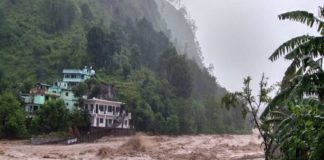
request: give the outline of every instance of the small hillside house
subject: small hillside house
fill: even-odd
[[[34,113],[37,110],[43,105],[44,105],[46,101],[50,100],[54,100],[60,98],[60,94],[56,93],[49,92],[50,85],[42,83],[37,83],[34,88],[32,88],[28,94],[22,94],[21,97],[23,101],[25,104],[24,109],[27,114],[27,117],[31,117]]]
[[[66,83],[67,87],[67,89],[71,89],[75,86],[84,81],[91,78],[91,77],[95,76],[95,71],[90,67],[85,66],[85,68],[83,69],[64,69],[62,73],[63,75],[63,82]]]
[[[72,90],[73,88],[74,87],[88,79],[89,79],[95,76],[95,71],[90,67],[85,66],[85,68],[83,69],[63,69],[62,73],[63,79],[62,81],[54,82],[53,86],[49,88],[49,91],[55,93],[60,93],[60,97],[64,102],[66,106],[69,110],[71,110],[75,109],[78,105],[78,98],[74,96],[74,94]]]
[[[41,83],[37,83],[35,87],[30,90],[30,93],[26,94],[22,94],[21,97],[25,104],[24,108],[28,116],[31,117],[34,113],[40,106],[45,104],[46,101],[53,99],[62,99],[69,110],[73,110],[74,109],[78,106],[77,101],[78,103],[78,98],[74,96],[74,93],[72,92],[72,88],[80,83],[85,81],[85,80],[89,79],[95,75],[95,71],[90,67],[86,67],[83,69],[64,69],[62,73],[63,75],[63,81],[54,82],[52,86],[47,84]]]

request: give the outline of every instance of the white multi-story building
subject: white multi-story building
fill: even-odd
[[[88,111],[91,116],[91,126],[93,127],[108,128],[123,128],[127,129],[131,128],[130,122],[131,118],[131,113],[127,113],[123,108],[123,103],[121,102],[111,101],[92,98],[94,99],[84,99],[84,109]]]

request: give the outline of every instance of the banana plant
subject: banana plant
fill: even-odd
[[[323,113],[324,105],[324,73],[323,69],[324,47],[324,24],[323,20],[324,14],[324,9],[319,6],[319,15],[317,18],[314,14],[304,11],[295,11],[289,12],[279,15],[279,19],[284,20],[289,20],[299,22],[305,24],[310,27],[316,27],[320,36],[303,35],[292,39],[279,46],[269,58],[273,62],[283,56],[287,60],[291,61],[290,65],[287,69],[281,84],[281,90],[266,107],[264,111],[261,115],[261,119],[266,124],[273,127],[270,136],[274,141],[272,148],[271,154],[281,156],[280,159],[324,159],[324,151],[323,147],[324,137],[324,118]]]

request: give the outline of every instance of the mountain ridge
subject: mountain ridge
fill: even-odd
[[[49,83],[59,79],[63,68],[82,68],[86,65],[93,66],[97,73],[98,81],[116,85],[119,99],[127,104],[127,109],[135,114],[134,123],[138,130],[159,133],[203,133],[226,132],[248,132],[249,126],[247,121],[242,118],[237,118],[241,111],[240,109],[232,109],[228,111],[221,107],[219,99],[226,93],[226,89],[217,84],[216,78],[203,65],[198,45],[195,42],[195,36],[184,16],[170,4],[163,0],[117,0],[59,0],[2,0],[0,4],[0,72],[0,88],[6,88],[17,93],[26,92],[38,81]],[[178,20],[185,29],[181,31],[174,22]],[[168,12],[172,9],[171,15],[161,11],[163,3]],[[154,128],[155,123],[161,124],[162,128]],[[176,18],[172,18],[172,14],[176,14]]]

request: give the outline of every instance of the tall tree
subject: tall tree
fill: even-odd
[[[68,128],[70,124],[70,116],[69,111],[65,106],[63,101],[61,100],[56,100],[52,101],[48,101],[37,111],[37,115],[32,119],[32,127],[36,133],[38,132],[42,133],[46,133],[62,131],[67,131]]]
[[[189,66],[188,61],[186,57],[181,55],[177,55],[177,51],[173,48],[166,51],[163,54],[160,58],[159,65],[160,63],[160,68],[159,70],[160,74],[163,78],[167,79],[170,84],[174,87],[176,95],[180,96],[184,98],[189,98],[191,95],[193,86],[192,85],[192,77]]]
[[[91,28],[87,35],[87,39],[88,43],[87,49],[90,55],[93,65],[97,68],[102,68],[109,72],[111,72],[113,68],[113,61],[112,61],[114,54],[120,50],[120,43],[115,32],[107,33],[103,31],[100,27],[95,27]]]
[[[267,83],[267,78],[263,75],[259,84],[259,93],[257,96],[253,96],[251,87],[250,86],[251,80],[250,76],[244,79],[244,84],[243,91],[239,92],[231,93],[227,93],[222,100],[223,105],[228,106],[234,106],[232,107],[238,106],[243,103],[243,105],[242,110],[243,108],[242,114],[243,114],[245,118],[247,113],[251,113],[251,117],[254,125],[255,127],[258,131],[262,139],[264,147],[265,159],[266,160],[272,159],[271,158],[271,152],[272,148],[273,140],[270,135],[271,130],[271,126],[267,124],[265,120],[261,119],[261,121],[258,116],[259,111],[261,107],[270,102],[271,98],[269,96],[269,92],[270,94],[273,89],[273,87],[269,87]]]
[[[6,92],[0,96],[0,138],[21,138],[27,135],[27,131],[25,121],[25,116],[23,111],[18,100],[17,100],[13,94]]]

